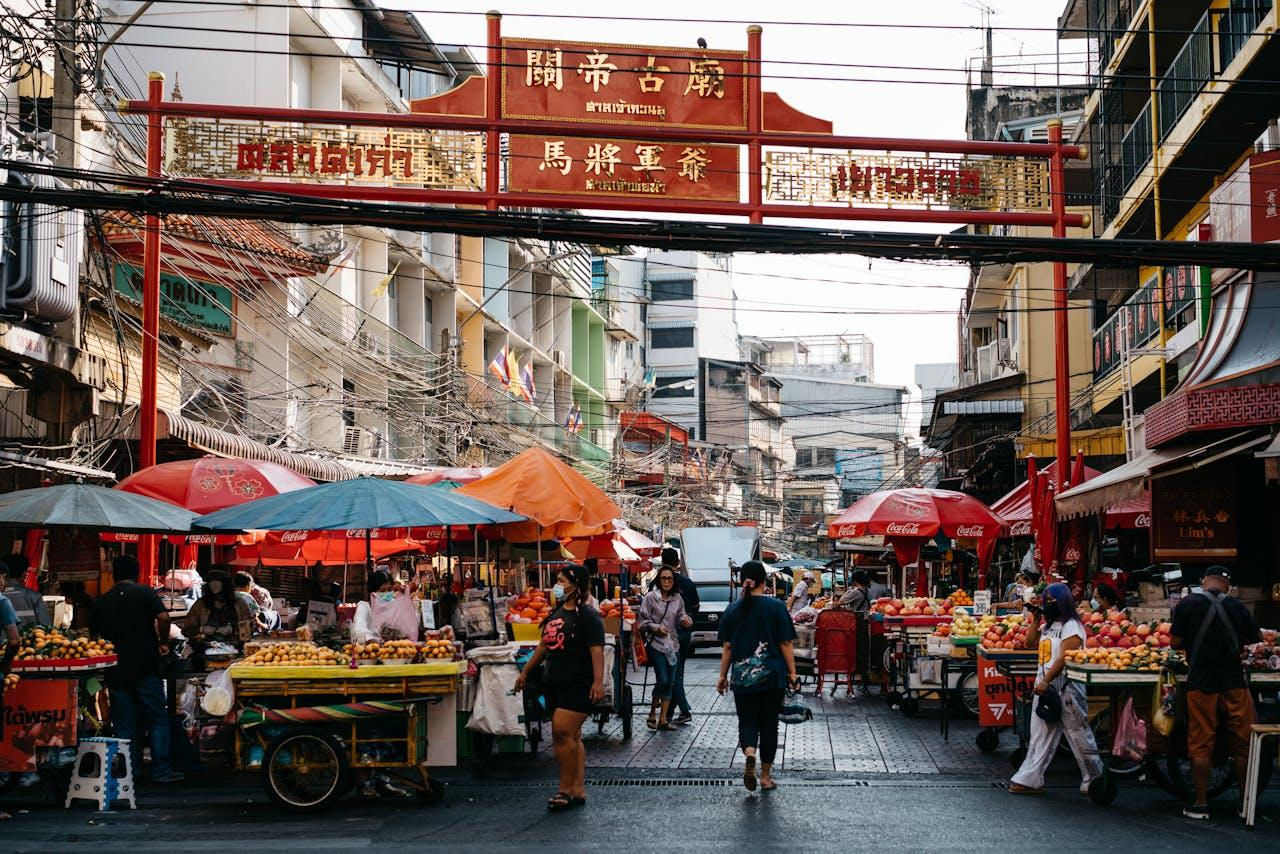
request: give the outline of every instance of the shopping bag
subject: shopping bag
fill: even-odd
[[[1156,732],[1163,736],[1168,736],[1172,733],[1176,723],[1177,711],[1177,682],[1176,677],[1169,669],[1163,669],[1154,690],[1151,717],[1152,726]]]
[[[812,719],[812,712],[803,696],[799,692],[793,691],[788,693],[783,703],[779,716],[781,722],[791,725],[800,724]]]
[[[420,615],[411,598],[404,594],[396,594],[388,599],[379,594],[373,594],[370,598],[371,614],[373,626],[379,627],[382,639],[408,639],[416,642],[419,637]]]
[[[649,666],[647,648],[643,637],[643,633],[639,631],[633,631],[632,634],[635,662],[638,667],[644,667]]]
[[[472,713],[466,725],[467,729],[496,736],[525,736],[525,730],[521,718],[524,711],[524,701],[522,695],[514,690],[515,683],[520,671],[518,667],[511,665],[494,664],[480,667],[478,684]]]
[[[1147,740],[1146,723],[1138,717],[1134,710],[1132,696],[1126,700],[1121,711],[1113,739],[1112,755],[1138,762],[1144,759],[1147,748]]]

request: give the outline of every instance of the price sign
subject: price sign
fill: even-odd
[[[979,590],[974,593],[972,609],[972,615],[979,616],[989,614],[991,610],[992,598],[992,592],[989,590]]]

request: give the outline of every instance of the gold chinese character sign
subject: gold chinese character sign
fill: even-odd
[[[745,52],[517,38],[502,39],[501,114],[503,118],[565,121],[619,125],[629,124],[693,128],[746,130],[747,124],[747,61]]]
[[[763,196],[766,202],[814,205],[941,207],[966,210],[1049,211],[1051,206],[1048,163],[1042,159],[882,154],[851,151],[771,150],[764,152]]]
[[[635,140],[511,135],[508,159],[508,190],[513,193],[541,193],[571,195],[660,198],[711,201],[740,202],[740,174],[739,147],[730,145],[715,145],[692,142],[656,142]]]
[[[331,183],[470,190],[483,185],[483,134],[476,132],[437,131],[416,129],[287,124],[257,121],[192,118],[170,121],[165,169],[170,173],[213,178],[305,181]]]

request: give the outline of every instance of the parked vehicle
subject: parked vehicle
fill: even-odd
[[[693,636],[695,646],[714,645],[718,642],[719,622],[728,605],[737,597],[736,568],[749,560],[759,560],[761,552],[760,539],[756,529],[748,527],[714,527],[710,528],[687,528],[682,531],[681,538],[683,571],[698,587],[701,606],[699,614],[694,617]]]

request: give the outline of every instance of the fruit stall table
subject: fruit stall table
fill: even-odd
[[[86,657],[50,659],[30,657],[14,661],[11,674],[1,694],[4,713],[0,718],[0,792],[16,784],[21,774],[36,772],[58,802],[62,804],[74,762],[79,736],[95,734],[99,726],[95,710],[81,705],[97,695],[102,674],[117,663],[116,655],[111,653]]]
[[[1065,668],[1068,680],[1084,686],[1089,699],[1091,727],[1094,731],[1110,782],[1102,794],[1089,793],[1098,803],[1110,803],[1116,796],[1114,779],[1150,777],[1171,794],[1189,802],[1193,793],[1189,761],[1186,754],[1185,703],[1185,674],[1178,675],[1179,693],[1179,710],[1173,732],[1167,737],[1158,733],[1150,723],[1154,690],[1161,677],[1161,670],[1118,668],[1106,665],[1069,662]],[[1139,718],[1147,721],[1147,752],[1140,762],[1112,755],[1110,749],[1114,727],[1126,702],[1131,697],[1134,701],[1134,709]],[[1215,798],[1236,783],[1230,760],[1224,755],[1216,756],[1210,779],[1208,797]],[[1246,678],[1254,697],[1263,692],[1275,692],[1280,686],[1280,671],[1246,670]],[[1266,761],[1260,766],[1259,789],[1264,788],[1272,773],[1272,762]]]
[[[891,687],[886,700],[909,718],[918,712],[920,699],[927,695],[936,696],[946,704],[948,692],[957,686],[924,671],[942,667],[937,662],[937,656],[931,656],[927,653],[929,638],[939,626],[952,623],[951,615],[872,615],[882,623],[889,646],[886,652],[886,668],[889,674],[889,683]]]
[[[366,664],[355,668],[342,664],[254,664],[246,660],[232,665],[228,671],[235,687],[237,706],[234,758],[237,769],[261,771],[263,787],[274,802],[294,811],[316,811],[332,803],[352,786],[352,769],[385,772],[415,790],[422,801],[436,804],[443,796],[443,786],[428,775],[427,764],[456,765],[456,726],[455,697],[466,662],[442,659],[415,663]],[[428,715],[427,706],[439,703],[439,712]]]

